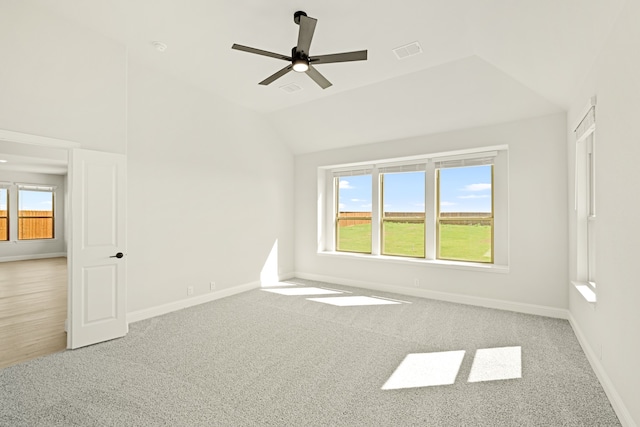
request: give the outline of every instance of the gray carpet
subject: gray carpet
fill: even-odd
[[[411,302],[395,305],[339,307],[308,300],[306,296],[287,296],[256,290],[130,325],[130,333],[124,338],[78,350],[63,352],[0,370],[0,426],[10,426],[616,426],[620,424],[567,321],[300,280],[292,280],[300,286],[323,286],[351,291],[353,295],[376,295]],[[408,354],[453,351],[466,351],[454,384],[391,390],[380,389]],[[467,382],[477,349],[521,346],[522,378],[477,382]]]

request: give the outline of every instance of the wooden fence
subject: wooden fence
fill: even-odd
[[[441,218],[447,218],[447,224],[458,225],[470,225],[475,224],[490,225],[490,214],[486,212],[441,212]],[[340,221],[338,223],[340,227],[350,226],[362,224],[371,224],[371,219],[346,219],[352,217],[370,217],[372,212],[339,212]],[[416,218],[425,219],[425,212],[394,212],[392,213],[387,213],[387,218],[399,219],[404,218]]]
[[[0,241],[4,241],[8,240],[8,230],[7,225],[8,221],[7,216],[7,211],[5,210],[0,210]]]
[[[52,211],[23,210],[19,211],[18,226],[18,240],[49,239],[54,237],[54,220]],[[0,240],[8,240],[8,220],[6,210],[0,210]]]

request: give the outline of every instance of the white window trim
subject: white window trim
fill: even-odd
[[[570,282],[589,304],[597,304],[597,295],[595,273],[595,242],[593,237],[596,219],[595,202],[595,166],[596,162],[595,155],[595,142],[596,120],[595,114],[596,104],[596,98],[592,97],[587,104],[578,122],[574,127],[575,142],[574,146],[575,154],[574,170],[575,174],[574,181],[574,212],[576,224],[576,235],[575,239],[576,251],[576,270],[573,274],[574,279]]]
[[[9,209],[8,216],[10,225],[9,232],[9,240],[4,241],[0,241],[0,245],[9,244],[21,246],[24,245],[37,245],[48,244],[48,242],[58,242],[64,238],[59,231],[59,223],[64,220],[60,218],[57,209],[57,203],[58,197],[62,197],[59,193],[60,189],[57,185],[51,184],[39,184],[12,182],[0,182],[0,188],[7,188],[9,193],[8,201]],[[19,217],[18,212],[18,194],[19,190],[36,191],[42,191],[53,192],[54,202],[54,238],[32,239],[22,240],[18,238],[18,230],[17,226]]]
[[[389,263],[432,266],[436,267],[499,273],[509,273],[508,211],[508,144],[480,148],[428,154],[398,158],[382,159],[366,162],[322,166],[318,168],[318,207],[317,254],[321,256]],[[372,227],[372,254],[364,254],[336,251],[334,236],[336,200],[334,192],[334,172],[341,171],[370,169],[376,175],[379,167],[389,167],[402,165],[424,163],[427,179],[425,190],[426,194],[425,209],[428,220],[425,226],[427,236],[435,236],[435,221],[436,210],[435,195],[435,161],[467,159],[483,157],[482,155],[496,155],[494,171],[494,184],[499,183],[494,190],[494,251],[494,264],[458,261],[440,260],[435,257],[435,237],[427,238],[434,241],[434,244],[425,245],[425,258],[412,258],[399,256],[379,255],[379,226]],[[374,179],[372,183],[372,203],[377,203],[379,190],[376,184],[378,180]],[[372,222],[376,224],[380,222],[372,218]],[[373,217],[380,216],[373,211]]]

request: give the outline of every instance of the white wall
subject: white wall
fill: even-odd
[[[0,49],[4,66],[0,68],[0,129],[75,141],[83,148],[128,154],[128,308],[129,312],[187,299],[186,286],[194,286],[194,297],[209,292],[209,281],[215,281],[218,290],[259,281],[267,259],[273,260],[274,275],[293,272],[293,156],[262,118],[251,112],[169,78],[165,78],[136,65],[128,66],[126,46],[47,12],[24,1],[7,0],[0,5]],[[270,257],[277,241],[278,255]]]
[[[0,73],[0,129],[80,142],[84,148],[123,153],[126,149],[126,47],[96,33],[85,30],[74,24],[47,14],[28,2],[9,0],[1,2],[0,13],[0,48],[2,64]]]
[[[637,189],[640,184],[638,173],[638,160],[640,156],[640,128],[637,121],[640,116],[640,51],[637,44],[640,39],[640,1],[630,0],[627,4],[591,71],[588,78],[569,111],[568,118],[569,128],[573,127],[590,97],[597,95],[596,118],[596,265],[597,300],[596,306],[588,304],[576,290],[570,287],[570,310],[575,326],[583,336],[588,351],[596,360],[596,369],[604,383],[610,385],[610,397],[624,425],[640,425],[640,400],[637,393],[640,377],[638,358],[640,351],[640,287],[638,283],[637,257],[640,253],[638,249],[640,200]],[[575,235],[575,218],[573,212],[573,175],[574,137],[570,134],[568,140],[569,200],[570,238],[570,272],[575,269],[576,248],[573,242]]]
[[[549,116],[493,126],[315,153],[296,157],[296,191],[295,196],[296,234],[296,272],[311,277],[324,276],[336,278],[343,282],[375,287],[394,286],[413,294],[414,279],[420,279],[420,289],[478,298],[485,298],[565,310],[568,305],[566,283],[568,275],[567,268],[566,191],[566,118],[563,113]],[[509,144],[509,274],[458,270],[432,265],[411,265],[322,256],[317,254],[317,168],[321,166],[496,145]]]
[[[128,202],[128,307],[131,312],[187,298],[187,286],[193,286],[195,297],[210,293],[209,282],[215,281],[218,290],[259,281],[263,270],[276,241],[278,251],[276,273],[285,274],[293,272],[293,156],[262,118],[254,113],[178,81],[155,74],[142,66],[130,63],[129,82]]]
[[[55,208],[54,239],[30,240],[17,240],[17,207],[16,203],[17,191],[14,185],[10,189],[10,210],[15,214],[10,219],[10,234],[13,238],[9,241],[0,241],[0,261],[9,261],[57,256],[66,256],[65,209],[66,182],[65,176],[57,175],[8,171],[0,171],[0,182],[21,183],[51,185],[56,187],[54,198]]]

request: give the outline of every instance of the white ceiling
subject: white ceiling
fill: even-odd
[[[67,173],[68,162],[67,159],[67,149],[62,149],[50,148],[34,145],[11,142],[0,140],[0,160],[6,160],[6,163],[0,161],[0,171],[14,171],[63,175]]]
[[[566,110],[614,24],[625,0],[408,0],[392,3],[387,1],[301,0],[266,1],[262,0],[35,0],[42,8],[128,45],[130,60],[143,63],[264,115],[297,154],[509,121]],[[296,43],[298,27],[293,21],[293,12],[303,10],[318,21],[310,52],[316,55],[368,49],[368,61],[316,66],[334,85],[323,91],[304,74],[290,73],[267,87],[256,84],[287,64],[283,61],[232,50],[230,45],[237,43],[288,55]],[[422,45],[423,54],[398,61],[391,49],[416,41]],[[304,90],[288,94],[278,87],[294,82]],[[164,53],[157,52],[151,43],[157,40],[169,45]]]

